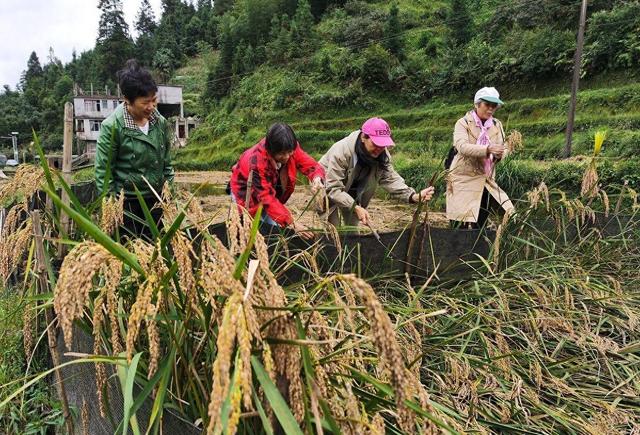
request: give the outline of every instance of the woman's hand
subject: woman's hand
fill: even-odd
[[[411,201],[415,203],[420,201],[421,199],[423,202],[431,200],[435,192],[435,188],[433,186],[429,186],[418,193],[414,193],[411,198]]]
[[[487,158],[490,154],[494,155],[496,159],[501,159],[505,151],[505,149],[504,145],[500,144],[492,144],[487,147]]]
[[[357,205],[354,209],[355,214],[363,225],[369,225],[371,221],[370,216],[367,210],[361,206]]]
[[[315,177],[317,178],[314,178],[311,184],[311,192],[314,194],[320,191],[324,188],[324,184],[322,179],[319,177]]]
[[[311,240],[315,237],[314,233],[310,231],[307,227],[297,222],[292,222],[291,227],[296,233],[300,237],[305,240]]]

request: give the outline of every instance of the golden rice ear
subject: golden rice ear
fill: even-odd
[[[113,196],[105,196],[102,201],[101,220],[101,227],[104,232],[108,234],[113,234],[113,233],[117,227],[122,225],[124,221],[124,193],[122,190],[117,197]]]
[[[415,415],[410,411],[405,402],[410,396],[408,389],[409,385],[406,378],[407,372],[393,325],[373,289],[368,283],[354,275],[343,275],[336,278],[354,290],[363,302],[366,308],[366,315],[369,320],[371,338],[377,350],[384,368],[389,374],[391,384],[394,390],[399,417],[399,423],[402,429],[410,433],[415,430]]]
[[[221,427],[221,412],[224,399],[227,395],[230,384],[231,361],[237,334],[237,326],[239,318],[241,314],[242,294],[236,291],[228,298],[223,311],[223,319],[220,325],[216,342],[217,350],[216,358],[213,364],[213,376],[212,383],[213,387],[210,396],[210,401],[208,407],[209,424],[207,429],[207,433],[214,433],[214,430]]]
[[[17,167],[14,177],[7,182],[0,185],[0,203],[12,197],[23,197],[25,207],[27,201],[40,189],[44,181],[44,170],[39,166],[28,164],[22,164]]]
[[[73,321],[83,315],[84,308],[88,300],[90,291],[94,288],[93,279],[100,271],[105,264],[120,261],[114,257],[102,246],[92,241],[85,241],[75,246],[63,260],[54,292],[54,307],[64,334],[65,345],[70,349],[73,333]]]
[[[598,192],[598,175],[595,163],[595,160],[592,160],[585,171],[583,176],[581,188],[581,195],[586,198],[593,198]]]
[[[505,141],[505,146],[509,152],[509,153],[513,153],[520,150],[524,148],[523,141],[523,137],[521,133],[517,130],[512,130],[507,137]]]
[[[20,262],[32,241],[33,233],[31,217],[26,219],[17,230],[15,228],[10,231],[10,227],[18,224],[8,220],[13,218],[10,212],[5,223],[5,227],[0,238],[0,282],[5,283],[10,275]],[[15,215],[16,222],[18,214]]]

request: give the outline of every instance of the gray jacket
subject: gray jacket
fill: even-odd
[[[358,130],[353,132],[343,139],[333,144],[319,161],[326,173],[326,189],[331,207],[329,213],[335,211],[337,207],[348,209],[355,207],[355,200],[347,193],[353,184],[355,173],[354,169],[357,162],[357,157],[355,147],[357,139],[361,132]],[[386,169],[377,168],[369,173],[366,179],[360,202],[361,206],[366,208],[374,195],[377,187],[381,187],[393,197],[402,201],[409,202],[411,197],[415,193],[414,189],[407,186],[404,180],[393,168],[390,163]]]

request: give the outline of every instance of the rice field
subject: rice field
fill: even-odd
[[[289,267],[305,269],[305,281],[283,286],[275,274],[275,265],[286,250],[274,254],[253,220],[234,207],[224,209],[228,241],[226,245],[208,231],[212,218],[189,191],[162,192],[163,222],[158,228],[151,222],[154,242],[120,237],[118,227],[123,219],[122,198],[99,198],[94,204],[81,205],[71,192],[69,206],[60,199],[56,185],[66,185],[46,168],[22,167],[10,184],[0,187],[0,203],[12,197],[0,238],[0,279],[8,292],[21,298],[26,314],[22,333],[27,356],[52,349],[46,333],[58,328],[64,345],[65,367],[92,365],[98,401],[70,404],[68,421],[87,434],[96,420],[110,422],[111,403],[122,402],[122,417],[112,422],[112,433],[160,433],[167,420],[178,415],[188,429],[208,433],[392,433],[538,433],[615,434],[640,433],[640,381],[637,376],[640,359],[640,261],[637,193],[627,185],[601,185],[598,181],[599,158],[596,152],[588,161],[581,194],[571,195],[543,183],[520,198],[518,212],[499,221],[489,255],[467,262],[473,273],[461,280],[442,279],[437,271],[424,282],[321,271],[314,249],[291,260]],[[7,382],[0,390],[0,428],[7,427],[7,410],[18,407],[25,393],[57,371],[55,365],[50,370],[25,370],[24,377]],[[92,351],[78,354],[73,341],[83,332],[93,338]],[[33,214],[34,194],[41,188],[52,202]],[[61,213],[71,217],[72,231],[65,231]],[[152,412],[140,411],[146,401]],[[114,397],[110,382],[119,386]]]

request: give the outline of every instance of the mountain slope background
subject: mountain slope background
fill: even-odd
[[[559,162],[557,158],[563,144],[580,0],[519,0],[508,2],[493,0],[399,0],[395,2],[349,0],[228,0],[187,2],[178,0],[163,0],[162,16],[154,18],[146,0],[142,1],[135,29],[129,29],[119,15],[120,0],[102,0],[100,27],[95,49],[81,54],[64,66],[51,51],[44,66],[33,52],[18,89],[6,88],[0,96],[0,131],[18,130],[27,139],[33,127],[51,151],[61,146],[62,104],[70,98],[73,82],[113,85],[117,68],[133,55],[153,69],[159,81],[183,85],[187,115],[198,115],[204,120],[186,147],[175,154],[179,169],[229,169],[241,151],[257,141],[274,120],[292,123],[304,148],[317,156],[371,115],[384,116],[391,124],[398,143],[394,160],[403,175],[419,186],[433,170],[438,170],[450,144],[454,121],[470,109],[473,94],[479,86],[496,86],[508,104],[497,114],[509,129],[517,129],[524,134],[525,148],[510,164],[513,172],[506,183],[532,185],[551,173],[572,174],[571,181],[555,180],[565,188],[575,188],[581,163],[579,159]],[[640,1],[593,0],[589,4],[574,152],[589,155],[594,130],[609,130],[604,152],[611,181],[637,186],[637,170],[640,43]]]

